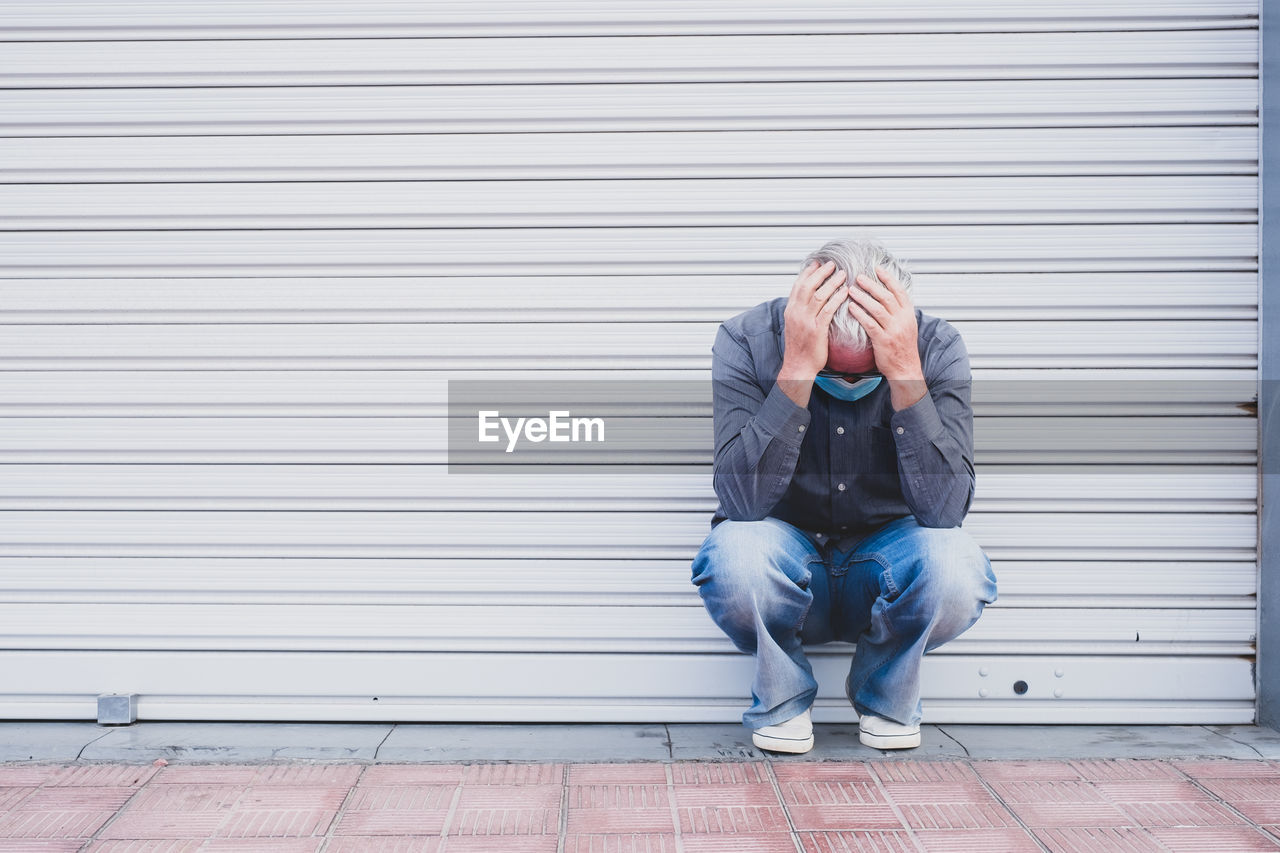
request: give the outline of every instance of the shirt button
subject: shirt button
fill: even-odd
[[[797,427],[799,432],[803,432],[805,429],[805,425],[801,425]]]
[[[848,526],[846,525],[840,525],[840,529],[842,530],[846,530]]]
[[[838,490],[842,492],[846,490],[846,485],[843,483],[839,483],[837,486]]]
[[[843,427],[837,427],[836,431],[837,433],[842,435],[845,431]]]
[[[900,426],[896,428],[896,432],[900,435],[904,433],[904,428]]]

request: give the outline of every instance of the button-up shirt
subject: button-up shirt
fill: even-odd
[[[853,402],[831,397],[815,385],[807,407],[798,406],[775,382],[784,358],[784,311],[788,297],[778,297],[739,314],[719,326],[713,348],[714,454],[713,483],[719,502],[711,527],[726,519],[759,520],[769,515],[797,526],[818,541],[858,539],[891,520],[912,514],[923,527],[957,527],[968,512],[975,488],[970,368],[967,350],[958,331],[947,322],[915,309],[921,363],[928,392],[911,406],[894,412],[887,378],[867,395]]]

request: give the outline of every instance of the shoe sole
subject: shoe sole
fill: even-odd
[[[781,752],[794,753],[798,754],[808,752],[814,746],[814,738],[812,734],[804,739],[781,738],[761,735],[753,733],[753,742],[758,748]]]
[[[873,748],[886,750],[912,748],[919,747],[921,743],[921,735],[919,731],[910,734],[892,735],[875,735],[860,731],[859,738],[863,745]]]

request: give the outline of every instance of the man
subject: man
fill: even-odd
[[[714,488],[720,501],[708,535],[692,564],[692,579],[711,617],[740,650],[755,655],[752,705],[741,717],[760,749],[804,753],[814,745],[810,712],[818,687],[802,646],[840,640],[856,644],[844,691],[858,714],[861,743],[885,750],[920,745],[920,667],[923,654],[963,633],[996,598],[996,581],[988,558],[960,525],[971,504],[974,488],[970,367],[964,342],[952,325],[915,309],[909,297],[911,276],[904,266],[876,241],[832,241],[808,257],[788,296],[767,301],[722,323],[713,346]]]

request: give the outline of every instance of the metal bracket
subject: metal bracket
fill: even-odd
[[[137,716],[137,694],[101,694],[97,697],[98,701],[97,721],[99,725],[127,725],[136,722]]]

